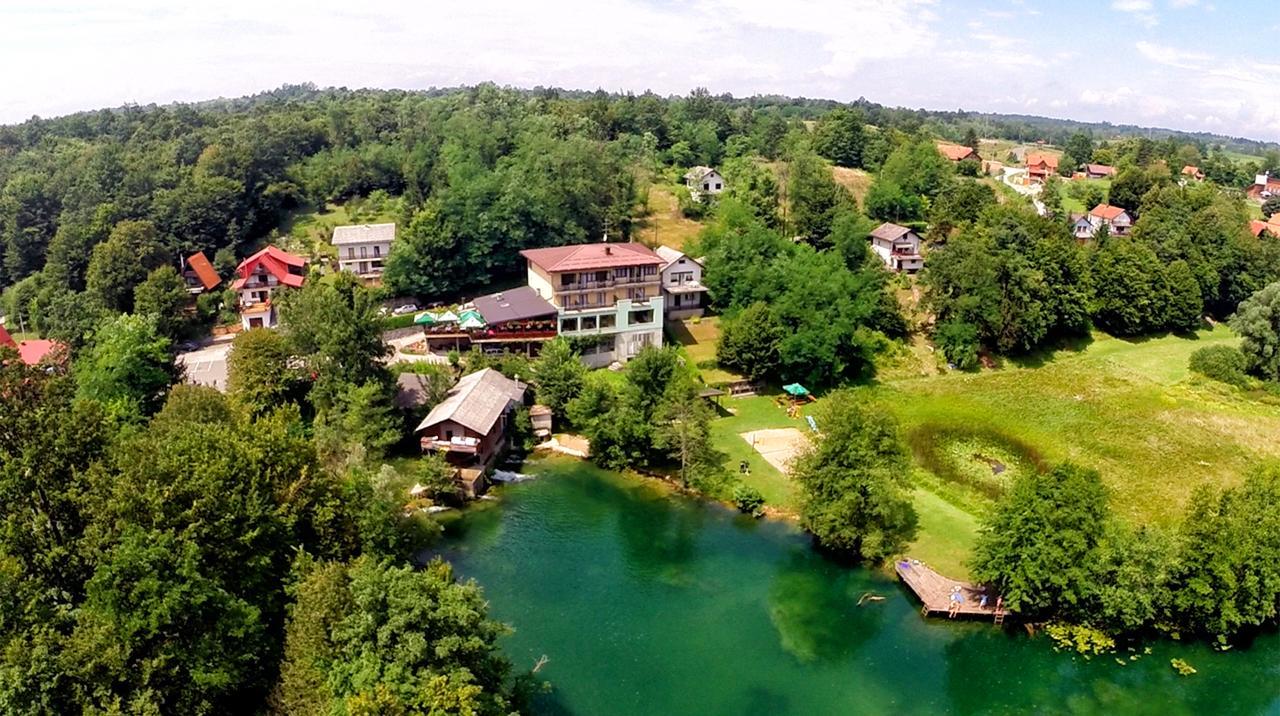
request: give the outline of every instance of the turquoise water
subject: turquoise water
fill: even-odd
[[[894,580],[868,570],[838,565],[812,551],[807,540],[788,524],[749,519],[715,505],[671,495],[651,483],[609,473],[577,461],[547,460],[525,466],[538,480],[500,488],[497,501],[484,503],[449,525],[440,553],[484,586],[494,615],[517,629],[502,645],[518,670],[529,670],[544,654],[548,660],[538,674],[554,687],[536,705],[544,714],[842,714],[1037,713],[1280,714],[1280,637],[1267,634],[1246,650],[1217,654],[1203,647],[1161,642],[1132,662],[1126,654],[1091,659],[1054,651],[1047,640],[984,624],[925,620]],[[1168,664],[1173,656],[1188,660],[1200,673],[1182,678]],[[871,592],[886,599],[858,606],[858,599]]]

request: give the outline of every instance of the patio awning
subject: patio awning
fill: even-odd
[[[430,325],[435,323],[438,321],[437,317],[430,313],[424,311],[416,316],[413,323],[420,325]]]
[[[797,383],[783,385],[783,390],[794,397],[804,397],[810,395],[810,391],[802,385]]]
[[[459,323],[459,327],[467,330],[482,328],[486,325],[484,320],[477,314],[465,315],[464,316]]]
[[[450,322],[455,322],[459,320],[459,317],[451,310],[446,310],[445,312],[437,316],[436,315],[436,320],[441,323]]]

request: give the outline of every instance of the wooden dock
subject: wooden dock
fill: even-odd
[[[997,595],[987,592],[984,588],[945,577],[916,560],[900,559],[895,562],[895,570],[905,585],[915,594],[922,604],[922,613],[926,616],[933,614],[944,614],[957,616],[991,618],[997,625],[1002,623],[1008,610],[996,608]],[[959,604],[954,607],[953,594],[958,594],[960,598]],[[982,603],[984,593],[987,597],[985,607]]]

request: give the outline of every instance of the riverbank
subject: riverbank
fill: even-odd
[[[809,539],[786,520],[758,520],[683,495],[659,481],[608,472],[582,461],[548,456],[521,468],[538,479],[499,487],[495,499],[448,522],[445,539],[432,554],[451,560],[461,576],[478,579],[495,616],[516,628],[501,644],[519,671],[547,659],[539,673],[553,688],[538,699],[535,713],[740,713],[766,710],[772,714],[850,713],[903,714],[1035,712],[1132,713],[1158,708],[1164,713],[1268,713],[1280,706],[1280,639],[1266,635],[1247,650],[1216,654],[1205,644],[1156,643],[1148,653],[1132,652],[1090,659],[1053,649],[1049,639],[1027,638],[1020,629],[921,618],[918,606],[894,579],[880,572],[834,563],[812,548]],[[1182,678],[1169,666],[1172,658],[1185,659],[1199,672]]]

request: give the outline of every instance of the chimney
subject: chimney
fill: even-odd
[[[611,246],[607,244],[605,244],[604,249],[605,255],[611,255]]]

